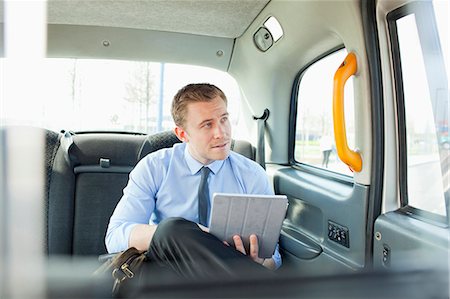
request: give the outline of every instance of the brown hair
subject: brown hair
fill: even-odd
[[[174,121],[177,126],[183,126],[186,120],[187,106],[189,103],[196,102],[206,102],[210,101],[218,96],[223,99],[223,100],[227,106],[227,99],[223,91],[214,85],[206,83],[201,83],[197,84],[189,84],[184,87],[180,89],[174,97],[171,110],[172,116]]]

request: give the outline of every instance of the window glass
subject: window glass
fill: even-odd
[[[113,131],[128,131],[144,133],[153,133],[174,128],[170,110],[172,99],[176,92],[185,85],[191,83],[211,83],[216,85],[224,91],[228,99],[228,107],[233,126],[237,125],[239,113],[240,93],[239,88],[235,81],[229,74],[214,69],[196,66],[134,61],[48,58],[44,62],[42,75],[44,84],[45,96],[41,99],[36,99],[35,104],[39,106],[35,109],[25,109],[12,101],[3,103],[0,115],[0,121],[2,125],[33,125],[57,131],[63,129],[75,131],[92,131],[96,130]],[[0,69],[7,60],[0,59]]]
[[[426,211],[446,216],[445,196],[449,197],[449,187],[450,181],[448,164],[449,158],[448,111],[449,104],[447,75],[448,69],[442,58],[442,52],[431,50],[434,46],[422,44],[428,39],[421,39],[418,29],[418,22],[415,15],[411,14],[401,18],[396,21],[398,34],[403,82],[405,114],[407,160],[407,193],[408,205]],[[441,47],[447,47],[448,41],[443,41],[444,36],[448,40],[448,28],[439,27],[440,23],[439,18],[437,24],[440,30]],[[447,34],[443,34],[442,30],[447,30]],[[440,63],[437,68],[436,62]]]
[[[333,89],[333,80],[335,72],[344,60],[347,54],[347,50],[343,49],[329,55],[310,66],[302,75],[299,87],[296,127],[294,159],[299,162],[332,171],[352,176],[353,175],[349,168],[338,158],[334,142],[334,133],[332,111]],[[354,148],[354,111],[353,88],[352,77],[350,77],[346,83],[344,95],[345,96],[344,103],[346,126],[346,130],[349,148]]]

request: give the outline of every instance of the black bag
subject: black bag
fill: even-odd
[[[102,275],[106,273],[111,273],[114,280],[113,283],[112,294],[114,295],[118,294],[119,288],[128,280],[132,279],[140,273],[141,268],[142,264],[146,259],[146,251],[140,251],[133,247],[131,247],[124,251],[115,255],[102,264],[94,273],[94,275]]]

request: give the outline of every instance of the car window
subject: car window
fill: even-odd
[[[438,8],[442,3],[435,1],[433,6],[427,6],[413,13],[401,15],[391,24],[396,31],[398,45],[397,68],[401,85],[399,89],[404,92],[398,100],[400,113],[404,113],[404,118],[399,118],[399,128],[405,128],[398,135],[404,135],[401,153],[406,152],[404,167],[400,170],[405,174],[399,177],[405,179],[402,192],[403,204],[424,211],[439,215],[446,216],[446,205],[448,205],[450,180],[448,163],[449,159],[449,135],[448,122],[449,104],[448,81],[448,61],[445,61],[443,53],[448,53],[448,11]],[[437,32],[428,24],[436,19]],[[424,35],[437,37],[425,39]]]
[[[295,135],[294,157],[295,161],[316,167],[351,176],[353,175],[349,168],[338,158],[334,141],[334,133],[332,113],[333,87],[333,79],[336,71],[347,55],[345,48],[328,55],[314,63],[301,73],[297,98],[297,113]],[[353,89],[352,78],[349,78],[345,87],[345,95],[344,104],[346,124],[346,130],[349,147],[354,148],[354,135]]]
[[[189,83],[201,83],[205,82],[215,84],[224,91],[228,98],[230,116],[233,126],[237,126],[239,114],[240,92],[237,83],[229,74],[214,69],[196,66],[162,63],[115,60],[75,59],[47,58],[44,62],[44,69],[42,73],[44,85],[44,98],[39,100],[39,109],[25,109],[13,103],[5,103],[0,116],[2,125],[33,125],[57,131],[62,129],[76,131],[123,131],[145,133],[149,134],[174,128],[170,110],[170,106],[174,95],[181,87]],[[5,60],[0,59],[0,69]]]

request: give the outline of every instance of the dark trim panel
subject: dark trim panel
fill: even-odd
[[[400,199],[401,206],[406,206],[408,202],[407,197],[407,180],[400,179],[401,177],[407,178],[407,163],[406,136],[404,94],[402,69],[398,39],[398,33],[396,23],[398,19],[411,13],[412,12],[402,7],[389,13],[387,16],[389,35],[392,52],[393,67],[394,73],[395,94],[397,107],[397,117],[399,148],[398,161],[399,159],[399,170],[400,176],[399,176]]]
[[[114,173],[127,174],[131,172],[134,167],[132,166],[111,166],[106,168],[99,165],[82,165],[74,167],[74,172],[75,174],[84,173]]]
[[[370,82],[370,89],[372,120],[372,156],[371,185],[369,191],[369,195],[366,230],[366,265],[372,265],[373,257],[373,238],[369,237],[374,235],[374,224],[376,219],[381,213],[384,166],[384,107],[382,77],[379,43],[379,38],[377,29],[376,12],[376,1],[361,1],[361,11],[362,17],[366,51]]]

